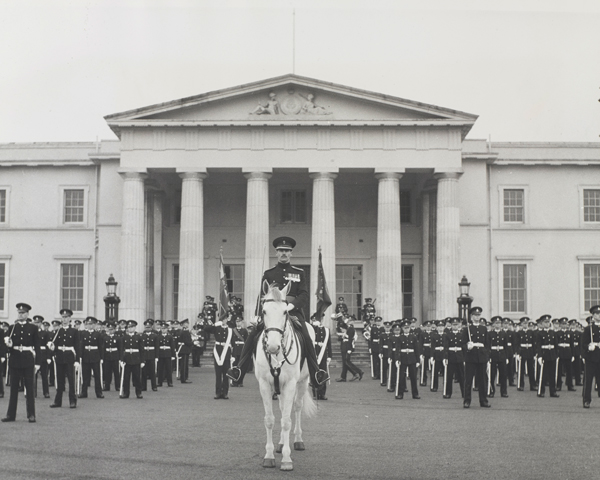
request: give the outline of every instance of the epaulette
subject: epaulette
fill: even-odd
[[[266,271],[270,271],[275,270],[275,269],[277,266],[277,265],[271,268],[266,270]]]

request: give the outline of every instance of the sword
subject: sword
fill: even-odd
[[[541,391],[543,383],[543,371],[544,361],[543,358],[541,363],[540,370],[539,380],[538,391],[538,395],[541,395]]]
[[[57,368],[55,360],[55,358],[52,359],[53,364],[54,372],[55,375],[54,380],[56,390],[58,391],[58,381]]]
[[[429,388],[433,389],[434,381],[434,376],[437,377],[437,373],[435,370],[435,363],[436,363],[435,359],[433,359],[431,373],[431,387]]]
[[[488,361],[486,369],[486,371],[488,378],[488,382],[487,395],[489,396],[491,392],[492,381],[491,374],[491,363],[492,362]],[[483,386],[480,386],[480,388],[483,388]]]
[[[423,385],[424,381],[424,372],[425,368],[424,361],[424,355],[420,355],[421,365],[421,379],[420,384]]]
[[[176,378],[178,379],[180,378],[179,361],[179,353],[183,345],[184,344],[180,345],[176,353]]]
[[[559,358],[556,359],[555,377],[555,386],[558,382],[559,364]]]
[[[371,377],[374,378],[375,378],[374,369],[373,355],[370,350],[369,353],[370,361],[371,373]]]
[[[396,379],[396,386],[395,395],[398,396],[399,388],[400,370],[400,366],[401,362],[400,361],[396,361],[397,372]]]
[[[379,355],[380,363],[380,384],[383,380],[384,376],[383,372],[384,368],[383,361],[383,355],[381,354]]]
[[[521,362],[522,364],[521,358],[519,355],[517,358],[518,373],[517,384],[517,388],[521,388]]]
[[[124,364],[121,364],[121,362],[119,362],[120,380],[120,396],[123,396],[124,380]]]
[[[100,362],[100,374],[101,386],[104,390],[104,386],[103,369],[103,359],[101,359]]]
[[[447,390],[446,392],[447,386],[447,363],[444,363],[444,395],[447,395]]]
[[[10,373],[9,368],[10,352],[7,352],[6,359],[6,386],[10,386]]]
[[[34,397],[38,398],[37,397],[37,393],[38,387],[37,389],[38,381],[38,375],[39,371],[37,372],[35,372],[35,366],[34,369]]]
[[[389,391],[391,384],[391,373],[392,367],[391,362],[392,362],[391,358],[388,358],[388,373],[387,384],[387,388]]]

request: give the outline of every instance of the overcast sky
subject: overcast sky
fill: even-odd
[[[295,9],[295,74],[472,113],[480,116],[468,138],[489,138],[495,141],[600,141],[600,0],[439,1],[319,0],[188,1],[74,0],[0,0],[0,142],[85,141],[116,138],[103,119],[105,115],[290,73],[294,70],[293,13]]]

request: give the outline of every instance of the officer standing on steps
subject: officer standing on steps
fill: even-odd
[[[300,332],[303,337],[308,368],[310,373],[310,384],[322,385],[330,378],[326,371],[319,368],[313,343],[306,328],[305,317],[303,310],[308,308],[309,296],[306,285],[305,273],[302,269],[292,266],[290,262],[292,251],[296,244],[294,239],[285,236],[276,238],[273,242],[278,261],[276,266],[264,272],[261,286],[265,281],[270,285],[275,285],[281,290],[290,282],[290,288],[287,298],[287,312],[298,320],[301,326]],[[253,354],[256,339],[265,326],[262,322],[249,335],[245,343],[238,366],[232,368],[227,372],[227,376],[236,382],[242,382]]]

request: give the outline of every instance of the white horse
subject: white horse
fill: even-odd
[[[263,462],[263,467],[270,468],[275,467],[274,447],[272,432],[275,421],[273,410],[273,393],[280,392],[279,403],[281,414],[281,434],[277,452],[283,454],[280,470],[293,470],[290,445],[291,415],[292,407],[294,411],[294,450],[305,450],[302,438],[301,419],[302,410],[309,417],[316,414],[317,406],[308,390],[309,380],[308,367],[305,361],[301,369],[302,353],[300,347],[299,337],[286,310],[286,297],[290,287],[289,283],[281,292],[276,286],[269,286],[264,282],[263,316],[265,329],[260,333],[255,363],[255,375],[258,380],[265,411],[264,422],[267,434],[266,453]],[[306,325],[314,342],[314,329],[308,324]]]

